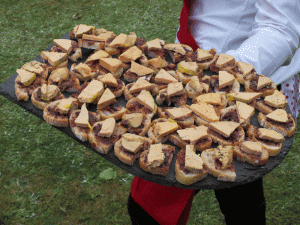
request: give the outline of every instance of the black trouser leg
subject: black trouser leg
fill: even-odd
[[[229,225],[241,224],[245,225],[249,224],[262,225],[266,225],[266,207],[263,189],[263,179],[257,179],[259,180],[243,185],[241,185],[231,188],[219,190],[215,190],[215,194],[220,206],[220,208],[225,217],[226,224]]]
[[[129,215],[133,225],[141,225],[148,224],[155,225],[159,225],[159,223],[155,220],[142,208],[134,201],[130,193],[128,198],[127,207]]]

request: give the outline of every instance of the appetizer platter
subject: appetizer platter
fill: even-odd
[[[232,56],[221,53],[218,55],[214,49],[207,50],[199,49],[195,51],[187,45],[171,43],[167,43],[159,38],[147,41],[132,32],[128,34],[116,34],[105,29],[81,24],[59,39],[54,39],[53,44],[31,61],[16,69],[16,73],[0,85],[0,94],[76,140],[119,167],[136,176],[162,185],[193,189],[221,189],[253,181],[269,173],[284,159],[293,143],[293,136],[296,125],[290,113],[284,96],[270,78],[256,72],[253,66],[243,62],[238,62]]]

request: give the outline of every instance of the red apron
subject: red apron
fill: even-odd
[[[164,186],[144,180],[138,177],[135,177],[131,185],[131,194],[133,199],[137,203],[152,217],[159,223],[163,225],[181,224],[182,225],[186,224],[188,219],[194,195],[194,191],[189,189],[181,189],[177,187],[168,187]],[[190,45],[195,51],[198,47],[198,46],[189,31],[187,26],[188,22],[188,18],[189,8],[190,5],[189,0],[183,0],[183,6],[181,11],[180,20],[180,27],[178,32],[177,37],[180,43]]]

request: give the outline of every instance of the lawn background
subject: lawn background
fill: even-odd
[[[96,154],[11,102],[0,95],[0,219],[7,224],[130,224],[130,220],[127,214],[126,203],[131,181],[133,177]],[[179,24],[179,16],[182,2],[178,0],[154,1],[88,1],[84,0],[62,1],[55,0],[45,1],[15,1],[1,0],[0,17],[0,83],[2,83],[25,63],[30,61],[52,43],[52,39],[59,38],[71,30],[76,25],[82,23],[113,31],[117,34],[133,32],[149,41],[155,38],[160,38],[168,42],[174,42],[175,33]],[[264,178],[265,195],[267,202],[267,224],[300,224],[299,187],[299,130],[297,129],[293,146],[288,155],[279,166]],[[195,199],[188,224],[225,224],[212,190],[200,192]]]

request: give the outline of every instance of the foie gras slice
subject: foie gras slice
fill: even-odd
[[[282,109],[276,109],[276,110],[266,115],[267,118],[274,121],[283,123],[287,123],[289,119],[288,120],[288,115],[286,111]]]
[[[198,172],[202,170],[203,168],[203,161],[201,157],[195,153],[195,150],[194,145],[186,145],[185,162],[185,168],[190,171],[193,172]]]
[[[232,85],[235,80],[235,77],[231,74],[226,71],[219,71],[219,87],[220,89],[225,87],[228,86]]]
[[[190,144],[193,145],[197,143],[197,141],[201,140],[208,137],[208,133],[207,132],[208,128],[205,126],[203,125],[198,127],[192,128],[188,128],[180,130],[177,130],[177,132],[180,138],[184,141],[189,141]]]
[[[154,144],[150,145],[148,157],[147,156],[148,162],[148,166],[153,168],[156,167],[160,166],[164,161],[165,155],[162,150],[162,144],[160,143],[158,144]]]
[[[259,156],[262,155],[262,144],[260,142],[256,141],[257,142],[253,141],[246,141],[242,143],[241,150],[249,154],[255,155]]]
[[[93,102],[96,98],[102,95],[104,91],[104,87],[102,82],[97,80],[92,80],[83,91],[82,91],[78,97],[78,100],[81,102],[85,103],[89,103]]]
[[[231,121],[222,121],[218,122],[213,122],[209,124],[209,128],[214,131],[228,138],[235,130],[236,129],[240,126],[240,123],[238,123]]]
[[[195,114],[203,119],[208,122],[215,122],[219,121],[220,118],[219,117],[216,113],[216,112],[213,106],[209,104],[201,102],[199,102],[199,103],[191,105],[191,108]]]
[[[116,122],[114,118],[109,118],[103,121],[101,129],[99,133],[98,132],[98,136],[109,138],[110,138],[114,130]]]
[[[80,114],[78,116],[75,120],[75,124],[78,126],[86,128],[89,127],[91,130],[91,127],[89,123],[89,116],[88,111],[86,107],[86,104],[84,103],[81,108]]]

